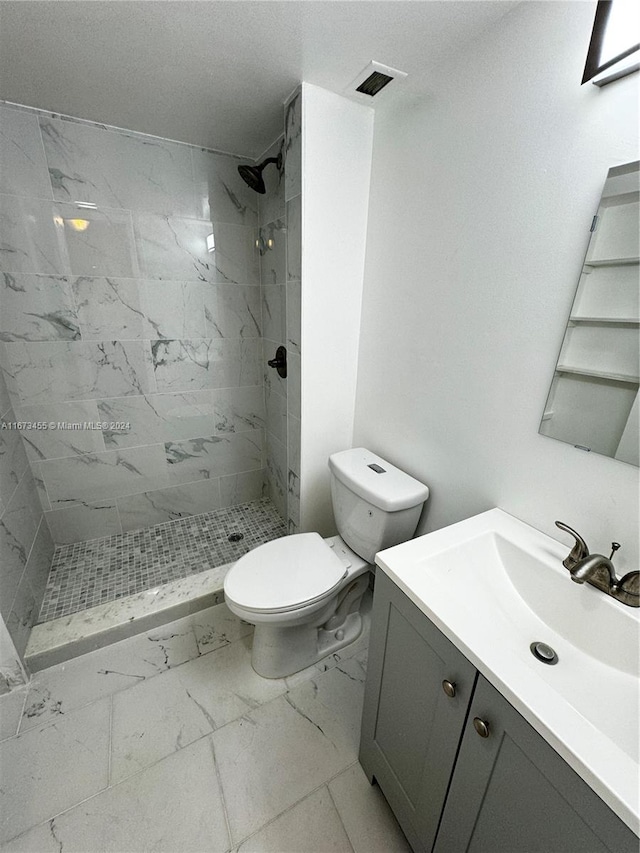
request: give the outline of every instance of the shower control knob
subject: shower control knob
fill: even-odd
[[[442,683],[442,688],[446,695],[450,698],[454,698],[456,694],[456,684],[448,680],[444,680]]]
[[[286,348],[283,346],[279,346],[276,351],[276,357],[267,361],[268,366],[276,369],[280,377],[286,378],[287,374],[287,357]]]

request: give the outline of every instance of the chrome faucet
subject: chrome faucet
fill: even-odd
[[[619,543],[613,542],[610,558],[600,554],[589,554],[589,550],[583,538],[575,531],[560,521],[556,521],[556,526],[574,536],[576,542],[572,550],[563,563],[569,570],[573,581],[580,584],[587,582],[626,605],[634,607],[640,607],[640,571],[629,572],[620,579],[617,578],[612,560],[614,554],[620,547]]]

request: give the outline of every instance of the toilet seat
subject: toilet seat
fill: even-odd
[[[347,573],[347,569],[342,561],[317,532],[282,537],[257,547],[241,558],[227,573],[224,583],[225,598],[246,610],[258,613],[271,613],[286,612],[320,601],[330,596],[339,585]]]

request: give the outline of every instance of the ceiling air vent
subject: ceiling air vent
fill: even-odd
[[[389,83],[393,80],[394,77],[375,71],[367,77],[363,83],[356,88],[356,91],[373,97]]]
[[[372,60],[363,70],[349,86],[345,91],[361,100],[371,103],[371,98],[378,95],[392,80],[404,79],[407,75],[406,73],[381,64]]]

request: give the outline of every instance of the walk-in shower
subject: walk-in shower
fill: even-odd
[[[18,654],[34,670],[74,655],[59,649],[73,641],[79,653],[111,641],[135,631],[132,620],[160,623],[169,604],[189,612],[208,596],[222,595],[223,570],[253,547],[296,528],[288,513],[289,492],[297,500],[287,437],[299,423],[299,410],[287,407],[288,382],[266,364],[300,324],[286,315],[287,241],[282,140],[278,140],[255,167],[238,168],[238,157],[143,135],[2,102],[0,117],[13,169],[5,172],[0,214],[6,226],[0,253],[0,376],[8,386],[0,388],[0,419],[10,425],[0,433],[0,531],[10,538],[11,549],[2,568],[3,615]],[[267,176],[265,188],[263,169],[272,162],[279,167]],[[289,309],[299,311],[299,300],[292,299]],[[289,257],[290,275],[299,278]]]

